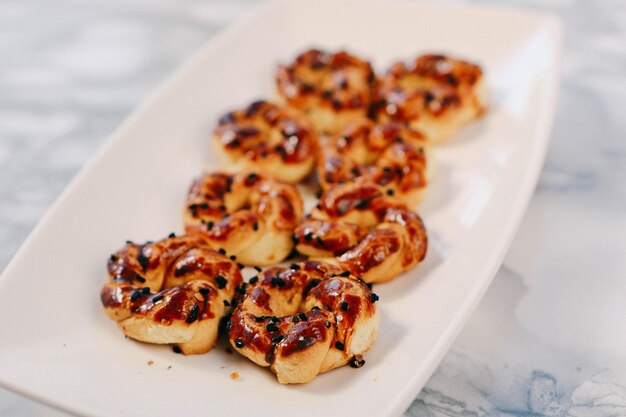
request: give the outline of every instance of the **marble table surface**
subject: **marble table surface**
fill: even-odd
[[[562,86],[551,143],[541,178],[524,220],[506,258],[486,296],[430,381],[405,413],[409,416],[494,416],[546,416],[593,417],[626,416],[626,116],[626,3],[620,0],[591,2],[579,0],[508,0],[509,5],[552,11],[562,17],[566,28]],[[254,1],[166,0],[115,1],[41,0],[5,0],[0,3],[0,249],[0,268],[4,268],[24,239],[73,176],[128,113],[150,93],[181,61],[217,32],[252,6]],[[0,388],[0,417],[41,416],[64,416],[68,415]]]

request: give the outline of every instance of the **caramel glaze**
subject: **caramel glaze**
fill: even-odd
[[[284,163],[299,163],[307,160],[317,149],[317,135],[311,129],[305,119],[300,115],[289,109],[261,100],[254,102],[245,108],[227,113],[220,118],[214,133],[218,141],[229,152],[240,154],[253,161],[257,161],[271,157],[279,157]]]
[[[312,49],[302,53],[289,65],[282,65],[278,67],[276,77],[278,90],[292,106],[301,107],[309,100],[314,99],[319,105],[329,107],[336,111],[367,108],[371,100],[371,87],[375,80],[373,69],[369,63],[344,51],[333,53],[324,52],[316,49]]]
[[[474,87],[483,75],[480,67],[472,63],[440,55],[431,54],[418,57],[409,64],[398,62],[391,66],[387,73],[380,78],[372,105],[371,113],[375,118],[383,115],[389,119],[402,122],[419,117],[422,113],[426,112],[435,117],[440,117],[450,110],[461,106],[470,89]]]
[[[153,321],[165,324],[178,320],[190,324],[196,321],[215,317],[209,302],[230,301],[235,290],[242,282],[242,276],[236,263],[218,252],[211,249],[207,241],[200,236],[187,236],[171,237],[155,242],[150,242],[140,245],[129,242],[120,250],[111,256],[108,262],[109,282],[101,289],[101,303],[113,317],[127,317],[133,315],[150,316]]]
[[[210,173],[202,176],[193,181],[188,194],[184,216],[185,229],[189,232],[201,232],[209,241],[218,243],[228,241],[238,234],[248,239],[254,236],[258,238],[268,229],[291,232],[302,216],[302,201],[298,191],[295,187],[277,180],[262,177],[256,174],[236,174]]]
[[[317,343],[330,339],[344,341],[351,335],[358,316],[362,314],[373,314],[375,308],[371,299],[371,290],[360,281],[343,273],[339,268],[327,263],[309,260],[294,264],[289,268],[276,267],[265,269],[254,283],[246,286],[245,295],[239,299],[228,324],[230,341],[234,348],[260,365],[270,366],[278,356],[288,356],[305,350]],[[314,307],[307,311],[301,311],[306,300],[313,300]]]
[[[348,182],[361,177],[366,178],[381,186],[386,187],[388,192],[399,192],[401,199],[403,194],[416,190],[424,189],[427,185],[427,177],[426,173],[427,163],[424,150],[425,139],[419,132],[402,125],[393,123],[377,124],[365,119],[350,124],[337,136],[330,138],[328,145],[322,148],[318,162],[319,177],[322,188],[326,190],[336,184]]]

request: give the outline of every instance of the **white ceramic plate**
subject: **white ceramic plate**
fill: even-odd
[[[325,0],[269,3],[210,42],[129,118],[61,196],[6,269],[0,281],[0,383],[8,388],[74,413],[96,416],[172,416],[281,415],[316,416],[399,415],[405,410],[436,367],[494,276],[534,189],[547,146],[557,90],[561,32],[559,22],[551,16],[490,7]],[[152,240],[181,229],[180,211],[189,181],[206,167],[216,168],[209,154],[208,135],[218,115],[226,109],[272,93],[272,72],[277,60],[287,61],[304,48],[313,45],[331,49],[343,47],[372,60],[379,71],[398,58],[409,58],[427,51],[441,51],[478,61],[486,70],[491,106],[487,117],[463,130],[457,137],[435,150],[437,172],[421,210],[431,237],[426,263],[390,284],[377,286],[382,317],[380,334],[362,369],[343,368],[321,376],[306,386],[281,386],[272,373],[235,354],[226,354],[223,344],[206,355],[187,357],[174,354],[170,349],[126,340],[101,309],[98,293],[105,280],[106,257],[126,239]],[[235,370],[242,376],[235,382],[228,377]]]

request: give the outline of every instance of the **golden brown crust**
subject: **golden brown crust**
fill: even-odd
[[[322,147],[318,161],[319,180],[323,190],[327,190],[334,185],[352,181],[357,178],[367,178],[384,187],[387,194],[396,196],[412,206],[421,200],[428,181],[428,169],[426,155],[426,140],[419,132],[398,124],[375,124],[366,118],[349,124],[339,135],[331,137],[326,145]]]
[[[242,283],[242,277],[237,264],[225,256],[211,249],[210,243],[199,235],[172,236],[154,243],[137,244],[130,242],[110,257],[108,262],[109,280],[101,290],[101,301],[109,318],[117,322],[124,333],[128,336],[145,342],[177,345],[184,354],[206,353],[215,344],[219,321],[227,312],[237,287]]]
[[[228,254],[235,255],[239,261],[245,264],[264,265],[279,262],[291,252],[293,246],[291,235],[297,224],[302,220],[303,204],[299,193],[295,187],[287,183],[253,174],[239,174],[209,173],[197,178],[191,185],[186,202],[183,216],[186,232],[199,232],[216,247],[223,248]]]
[[[318,146],[318,137],[302,114],[294,110],[264,101],[255,101],[245,108],[228,112],[221,117],[213,135],[213,141],[221,155],[240,172],[260,172],[290,182],[298,182],[311,171]]]
[[[322,195],[319,206],[311,214],[311,218],[296,228],[294,235],[297,250],[303,254],[331,262],[369,283],[389,281],[420,263],[425,258],[428,242],[426,230],[422,221],[418,214],[408,209],[402,201],[387,196],[383,188],[370,180],[359,178],[353,182],[332,187]],[[325,239],[325,235],[332,235],[334,239]]]
[[[276,77],[278,93],[288,105],[304,111],[319,131],[325,133],[330,133],[338,131],[347,123],[356,118],[365,116],[371,102],[371,88],[375,78],[371,65],[366,61],[344,51],[333,53],[312,49],[299,54],[291,64],[278,66]]]
[[[378,325],[378,315],[374,302],[378,299],[365,284],[330,264],[314,261],[305,261],[286,268],[275,267],[264,271],[249,284],[243,287],[244,294],[235,309],[227,326],[231,343],[237,351],[259,365],[271,367],[281,383],[298,383],[309,382],[318,374],[346,364],[355,356],[361,356],[371,345],[376,336]]]
[[[475,64],[442,55],[428,54],[419,57],[409,64],[398,62],[392,65],[385,75],[378,80],[372,112],[373,117],[380,121],[405,123],[425,134],[428,139],[434,143],[443,141],[453,134],[457,127],[481,115],[486,110],[486,95],[484,90],[482,69]]]

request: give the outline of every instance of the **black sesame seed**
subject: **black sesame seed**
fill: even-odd
[[[182,350],[177,346],[173,346],[172,351],[173,349],[173,352],[178,354],[182,353]]]
[[[342,352],[345,348],[344,344],[341,342],[337,341],[335,344],[335,346],[338,350],[342,350]]]
[[[229,307],[231,306],[230,302],[228,300],[224,299],[223,302],[224,306]]]
[[[298,315],[298,317],[303,321],[307,321],[308,319],[308,318],[304,312],[303,312]]]
[[[253,229],[254,231],[258,231],[259,227],[258,223],[254,223],[253,225]]]
[[[313,310],[320,310],[320,307],[318,306],[314,306],[310,309]]]
[[[255,266],[253,267],[256,271],[261,272],[262,270],[262,268],[258,266]]]
[[[235,346],[238,348],[242,348],[244,347],[244,343],[243,340],[239,339],[236,339],[235,342]]]
[[[266,325],[266,330],[270,332],[274,332],[279,330],[279,327],[272,323]]]
[[[254,316],[254,321],[258,323],[263,322],[265,320],[265,316]]]
[[[175,238],[176,236],[177,235],[173,232],[171,232],[168,236],[168,238]]]
[[[160,295],[156,295],[152,298],[152,302],[156,303],[157,302],[163,299],[164,297],[165,296],[158,294]]]
[[[374,303],[378,301],[379,300],[379,296],[377,294],[373,293],[370,295],[370,299],[372,303]]]
[[[293,236],[292,234],[292,240],[294,244],[298,244],[299,243],[299,239],[295,233]]]
[[[149,287],[144,287],[139,291],[141,291],[143,295],[149,295],[150,293],[151,292]]]
[[[342,301],[341,304],[341,309],[344,311],[348,311],[349,309],[349,305],[346,301]]]
[[[339,274],[337,275],[344,277],[349,277],[350,275],[350,271],[348,270],[344,270],[346,271],[343,271]]]
[[[293,316],[292,321],[294,323],[299,323],[300,321],[299,317],[297,316]]]
[[[316,238],[316,242],[320,245],[324,245],[325,242],[324,241],[321,237],[317,236]]]
[[[186,321],[188,323],[192,323],[196,321],[197,319],[199,308],[198,304],[194,304],[191,309]]]
[[[275,286],[282,287],[286,284],[285,283],[283,279],[279,277],[273,277],[271,280],[271,285]]]
[[[267,318],[273,323],[278,323],[280,321],[278,317],[274,316],[268,316]]]
[[[245,265],[241,263],[238,263],[237,265],[240,270],[245,268]]]
[[[237,259],[235,255],[231,255],[229,258],[233,261],[235,261]]]
[[[330,328],[331,326],[331,322],[327,320],[325,322],[325,326],[326,328]]]
[[[286,336],[280,335],[276,335],[271,339],[272,341],[272,343],[277,344],[281,342],[285,337]]]
[[[388,174],[391,173],[391,168],[389,167],[385,167],[384,166],[383,171]]]
[[[365,199],[360,201],[355,205],[355,208],[361,210],[366,209],[370,207],[371,201],[369,200]]]
[[[146,271],[150,263],[148,258],[141,252],[140,252],[137,257],[137,259],[140,264],[142,268],[143,272],[147,272]]]
[[[135,290],[131,295],[130,299],[133,301],[135,301],[140,298],[143,294],[141,290]]]
[[[393,196],[395,192],[394,191],[393,189],[388,189],[386,193],[388,194],[386,195]]]
[[[224,205],[220,205],[219,208],[219,210],[224,211],[226,211],[226,206]]]
[[[216,283],[217,281],[218,287],[219,289],[223,289],[227,284],[227,280],[221,275],[217,275],[215,278]]]
[[[226,250],[222,248],[221,248],[218,250],[220,254],[225,255],[226,255]]]
[[[116,255],[112,254],[110,257],[110,261],[113,262],[114,262],[118,259]]]
[[[350,367],[355,368],[360,368],[365,364],[365,360],[363,359],[359,359],[355,357],[352,360],[350,363]]]
[[[204,296],[208,295],[210,292],[210,288],[200,288],[199,290],[200,294],[202,294]]]
[[[299,270],[300,268],[299,264],[293,263],[290,265],[290,269],[295,270]]]
[[[258,282],[259,280],[258,276],[254,276],[250,278],[249,281],[250,284],[254,284]]]
[[[210,230],[208,231],[212,230],[213,226],[214,226],[214,222],[213,221],[209,221],[207,224],[207,230]]]
[[[313,232],[310,232],[306,233],[304,237],[306,241],[310,242],[313,238],[314,235]]]

